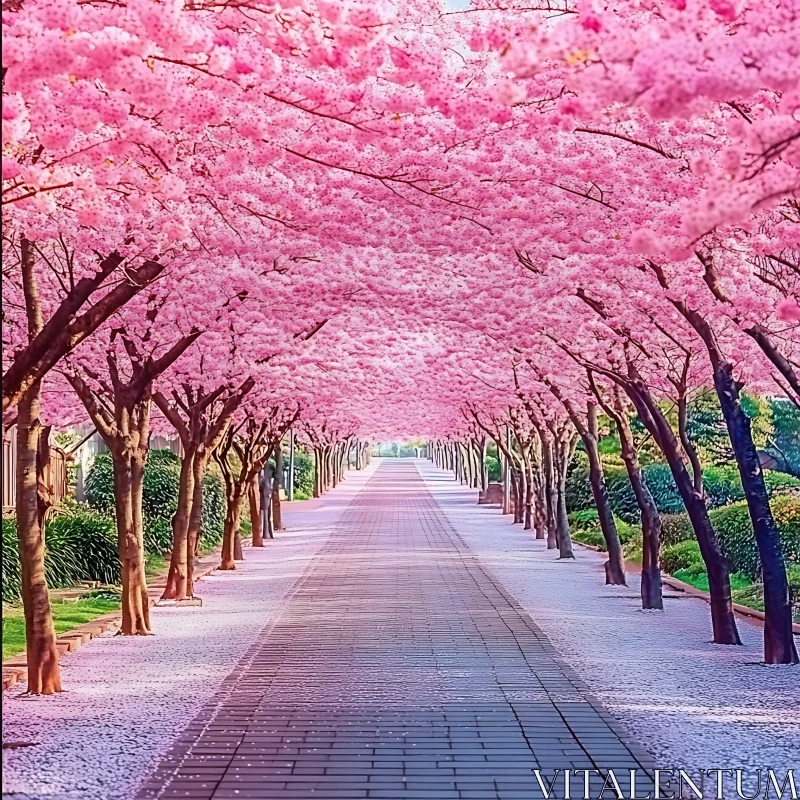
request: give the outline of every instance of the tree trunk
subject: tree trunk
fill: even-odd
[[[149,603],[145,575],[145,558],[141,522],[141,498],[143,474],[143,464],[139,456],[132,455],[127,446],[117,444],[112,450],[116,518],[122,577],[122,616],[121,635],[146,635],[150,633],[149,616]]]
[[[291,503],[294,499],[295,463],[295,435],[294,430],[291,430],[289,436],[290,436],[289,445],[289,452],[288,471],[286,491],[287,500]]]
[[[547,538],[547,506],[545,492],[545,485],[542,462],[540,458],[536,466],[535,478],[535,491],[536,499],[534,513],[535,538],[543,540]]]
[[[555,473],[553,458],[553,450],[554,446],[552,440],[548,439],[542,441],[543,449],[544,486],[547,526],[547,549],[554,549],[558,546],[557,541],[557,493]]]
[[[625,408],[618,402],[615,417],[621,444],[621,453],[641,514],[643,537],[641,581],[641,592],[642,608],[663,610],[663,599],[660,563],[660,546],[661,520],[653,497],[643,480],[635,444]]]
[[[487,451],[487,443],[485,438],[480,441],[479,456],[480,482],[480,489],[482,492],[486,492],[488,488]]]
[[[321,496],[321,470],[322,468],[319,448],[313,447],[314,457],[314,473],[313,496],[315,499]]]
[[[566,502],[566,480],[567,464],[569,457],[562,457],[558,465],[557,476],[557,506],[556,510],[557,518],[557,537],[560,559],[574,558],[574,554],[567,515]]]
[[[325,491],[329,490],[333,487],[334,483],[333,456],[333,446],[328,445],[325,450]]]
[[[21,566],[22,597],[25,617],[27,678],[28,692],[32,694],[52,694],[61,691],[58,655],[44,568],[45,545],[39,508],[37,458],[41,430],[40,409],[41,383],[37,382],[31,386],[18,403],[17,433],[16,500],[17,531]]]
[[[272,519],[272,525],[273,531],[283,530],[280,493],[280,477],[282,473],[282,453],[280,441],[276,445],[274,453],[275,461],[275,468],[272,483],[272,497],[271,501]]]
[[[594,404],[590,402],[588,427],[580,434],[588,456],[591,488],[598,514],[601,530],[606,543],[608,559],[605,565],[606,585],[626,585],[622,548],[613,515],[604,478],[603,470],[598,447],[596,412]]]
[[[262,518],[260,500],[259,475],[255,474],[252,478],[248,491],[248,495],[250,514],[252,526],[252,547],[263,547],[264,543]]]
[[[771,511],[757,451],[752,438],[750,420],[741,407],[739,389],[733,378],[732,367],[729,363],[723,362],[716,365],[714,377],[715,385],[737,462],[761,560],[765,611],[764,639],[765,661],[771,664],[798,664],[798,655],[792,631],[792,613],[785,565],[779,532]]]
[[[181,465],[177,509],[172,519],[173,545],[168,576],[162,599],[184,599],[189,596],[188,577],[188,565],[194,554],[189,548],[188,541],[189,520],[194,493],[194,451],[184,441],[184,453]]]
[[[514,511],[514,524],[524,524],[525,512],[525,502],[524,481],[522,469],[515,466],[512,471],[514,492],[514,500],[515,504]]]
[[[273,484],[274,480],[272,472],[268,466],[264,490],[264,496],[266,504],[266,514],[265,514],[267,534],[270,540],[274,539],[273,508]]]
[[[244,560],[242,545],[241,529],[238,526],[234,535],[234,561],[240,561]]]
[[[197,452],[193,461],[194,478],[193,498],[190,515],[187,542],[188,559],[187,566],[187,593],[189,597],[193,597],[193,581],[194,563],[199,551],[200,536],[202,529],[203,487],[208,460],[208,456],[203,452]]]
[[[479,468],[477,456],[475,449],[472,443],[468,441],[468,442],[465,446],[468,457],[470,477],[470,487],[476,490],[479,486]]]
[[[533,498],[532,471],[529,459],[527,456],[523,460],[523,470],[521,471],[522,491],[524,499],[524,515],[523,530],[531,530],[533,526]]]
[[[239,527],[241,508],[241,498],[229,498],[227,506],[222,547],[220,570],[235,570],[235,542]]]
[[[271,473],[268,462],[264,467],[259,481],[261,518],[262,520],[262,531],[264,536],[269,539],[273,539],[274,535],[272,527],[271,512],[272,482]]]
[[[714,642],[720,644],[741,644],[733,611],[728,565],[722,552],[709,518],[705,498],[696,492],[693,482],[687,471],[674,433],[643,381],[638,377],[623,386],[635,405],[640,417],[664,454],[692,524],[708,573],[713,635]]]

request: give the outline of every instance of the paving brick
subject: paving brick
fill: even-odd
[[[475,559],[425,487],[413,462],[384,462],[345,513],[340,524],[296,588],[276,624],[263,632],[211,701],[190,724],[139,795],[139,800],[161,797],[222,798],[407,798],[411,799],[482,798],[500,800],[540,796],[532,768],[650,769],[648,758],[618,735],[613,722],[530,618]]]

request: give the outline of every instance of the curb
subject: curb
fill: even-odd
[[[109,631],[118,629],[121,621],[121,611],[114,611],[83,624],[61,634],[56,639],[56,643],[59,659],[67,652],[73,652],[93,639]],[[24,652],[2,662],[2,692],[27,678],[26,656]],[[194,581],[200,580],[215,570],[219,562],[219,554],[215,553],[200,560],[194,571]],[[156,605],[166,585],[166,573],[158,578],[148,589],[150,607]]]
[[[687,595],[696,597],[710,603],[710,594],[662,572],[662,582],[670,587]],[[749,607],[734,603],[732,610],[763,628],[765,620],[765,613]],[[625,560],[625,566],[626,570],[637,573],[641,571],[641,565]],[[601,551],[598,547],[576,542],[581,547],[604,555],[606,551]],[[800,623],[792,623],[792,633],[800,636]]]

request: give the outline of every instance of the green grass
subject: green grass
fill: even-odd
[[[50,600],[56,634],[64,633],[86,622],[119,609],[120,605],[118,601],[102,598],[90,598],[71,602],[55,599]],[[2,659],[5,660],[25,650],[25,626],[22,605],[3,605],[2,614]]]
[[[740,573],[733,573],[730,577],[733,602],[760,611],[764,611],[763,585],[753,582],[746,576]],[[709,592],[708,576],[706,572],[699,573],[688,570],[677,570],[672,576],[702,591]]]
[[[168,563],[164,556],[156,553],[148,553],[146,557],[145,567],[146,577],[149,579],[167,570]]]
[[[599,530],[589,529],[579,529],[571,532],[572,539],[583,544],[598,547],[601,552],[605,552],[606,548],[605,540],[602,534]]]

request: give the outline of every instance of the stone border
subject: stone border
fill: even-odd
[[[662,572],[662,582],[674,589],[690,596],[696,597],[710,603],[710,594],[682,581]],[[733,608],[735,612],[747,618],[751,622],[763,628],[765,620],[765,613],[749,607],[734,603]],[[625,560],[625,569],[635,573],[641,572],[641,564]],[[601,554],[605,554],[598,547],[575,541],[576,544],[583,548]],[[800,623],[792,623],[793,634],[800,635]]]
[[[112,630],[118,629],[121,621],[121,611],[114,611],[91,620],[59,635],[55,640],[59,658],[68,652],[72,652],[97,637]],[[23,652],[2,663],[2,692],[27,678],[26,654]],[[193,576],[195,581],[201,580],[215,570],[219,563],[219,553],[217,549],[213,553],[200,559]],[[147,587],[151,607],[156,605],[166,585],[167,570],[162,574],[157,576],[152,584]]]

